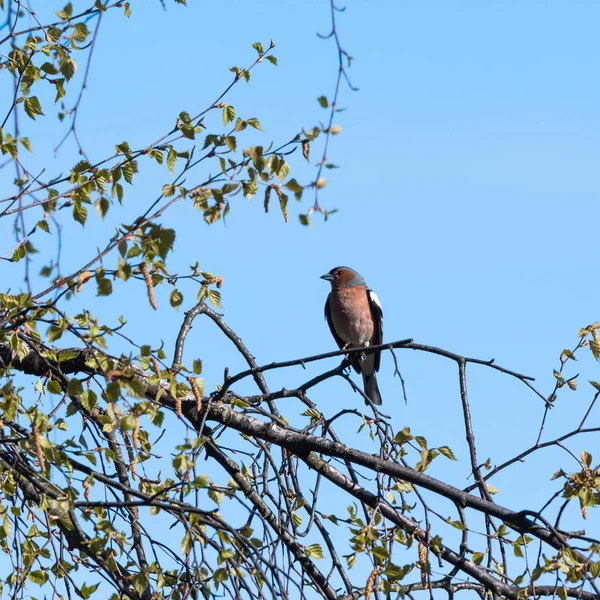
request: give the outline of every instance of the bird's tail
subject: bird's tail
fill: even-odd
[[[363,372],[363,381],[365,394],[370,398],[371,402],[375,405],[381,405],[382,401],[377,382],[375,373],[368,375]]]

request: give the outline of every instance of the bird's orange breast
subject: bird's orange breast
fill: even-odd
[[[365,286],[345,286],[333,290],[330,295],[331,319],[336,332],[343,341],[356,347],[369,345],[372,341],[374,336],[374,325]]]

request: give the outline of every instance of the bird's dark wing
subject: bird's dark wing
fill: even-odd
[[[324,314],[331,332],[337,344],[340,349],[346,344],[342,339],[336,332],[331,316],[330,299],[328,295],[325,305]]]
[[[383,314],[381,305],[377,296],[373,290],[367,289],[367,294],[375,329],[375,334],[374,336],[373,345],[379,345],[383,343]],[[381,352],[376,352],[374,366],[375,371],[378,371],[380,366],[380,358]]]

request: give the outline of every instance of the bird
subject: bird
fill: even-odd
[[[325,317],[332,334],[340,349],[355,348],[382,344],[383,334],[383,312],[377,295],[367,287],[364,278],[351,268],[339,265],[320,277],[331,283],[331,290],[325,304]],[[353,362],[354,371],[362,374],[365,394],[374,405],[381,405],[382,401],[377,382],[376,374],[380,366],[381,351],[377,351],[363,355]]]

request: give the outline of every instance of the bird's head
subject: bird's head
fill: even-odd
[[[365,286],[365,282],[361,275],[349,267],[341,266],[334,268],[326,274],[321,276],[322,279],[330,281],[333,288],[336,288],[348,286]]]

